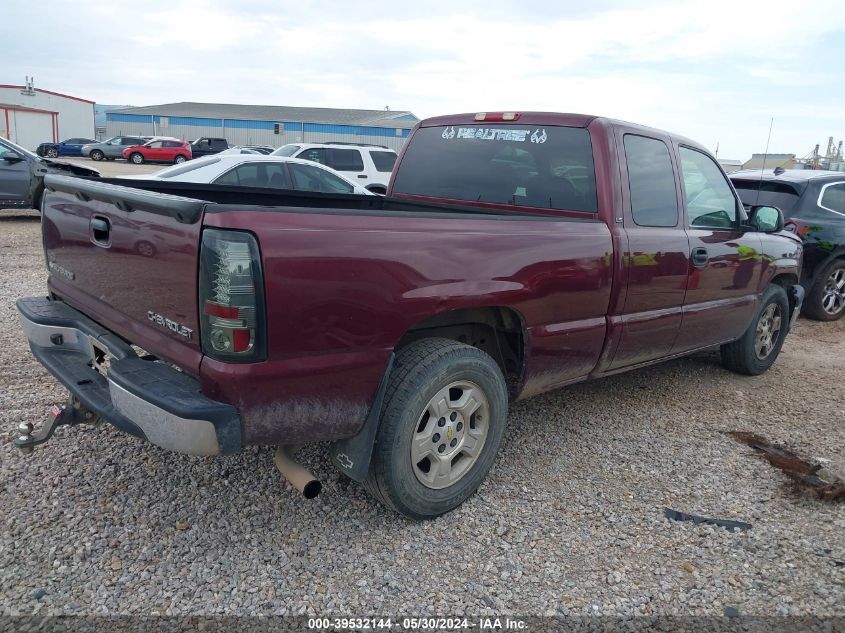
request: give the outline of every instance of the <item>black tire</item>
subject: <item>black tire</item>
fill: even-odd
[[[135,152],[130,155],[129,160],[131,163],[140,165],[144,163],[145,159],[141,153]]]
[[[431,338],[418,341],[399,351],[387,386],[377,438],[369,473],[363,485],[371,495],[398,512],[414,519],[430,519],[450,511],[462,503],[476,491],[485,478],[496,456],[505,429],[508,405],[506,382],[498,366],[490,356],[476,348],[447,339]],[[450,485],[439,489],[427,487],[417,479],[411,457],[411,440],[430,401],[440,390],[456,381],[472,381],[487,399],[488,408],[486,436],[475,460],[460,478]]]
[[[788,331],[790,317],[791,317],[788,298],[785,290],[779,285],[771,284],[764,292],[759,306],[748,328],[741,338],[733,342],[721,346],[721,357],[723,366],[735,372],[750,375],[758,375],[764,373],[774,363],[778,356]],[[759,333],[758,328],[761,324],[763,316],[771,306],[775,306],[774,310],[780,318],[779,328],[775,336],[771,336],[771,348],[763,358],[759,355],[756,348]]]
[[[832,310],[825,309],[825,301],[831,279],[835,274],[845,275],[845,259],[838,259],[829,263],[816,278],[808,293],[803,309],[803,313],[810,318],[821,321],[835,321],[845,316],[845,300]]]
[[[100,161],[104,160],[105,156],[104,154],[105,153],[100,150],[94,150],[90,152],[90,156],[91,160],[96,161]]]

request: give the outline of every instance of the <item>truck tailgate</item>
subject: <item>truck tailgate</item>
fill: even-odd
[[[202,215],[205,201],[160,194],[89,180],[49,174],[45,180],[46,189],[42,210],[42,234],[50,276],[49,287],[55,295],[130,342],[192,374],[198,374],[201,355],[197,307],[197,269]]]

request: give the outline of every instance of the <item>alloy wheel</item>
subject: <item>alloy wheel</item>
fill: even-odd
[[[845,269],[839,268],[832,272],[825,284],[822,294],[822,307],[825,312],[830,315],[837,315],[845,309]]]
[[[411,458],[413,469],[418,481],[428,488],[441,489],[452,485],[461,479],[472,467],[479,458],[488,435],[490,407],[488,398],[477,384],[467,381],[454,382],[439,390],[426,405],[414,429],[411,444]]]
[[[759,360],[765,360],[773,351],[778,340],[779,334],[781,329],[782,321],[780,306],[772,302],[761,314],[757,324],[754,345],[755,352]]]

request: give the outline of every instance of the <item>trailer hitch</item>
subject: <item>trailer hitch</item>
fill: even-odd
[[[83,407],[77,398],[73,398],[63,405],[54,405],[43,426],[33,434],[33,424],[27,422],[21,423],[18,428],[21,435],[14,441],[14,445],[25,454],[32,453],[34,447],[49,440],[59,426],[71,426],[81,423],[95,423],[99,421],[97,416]]]

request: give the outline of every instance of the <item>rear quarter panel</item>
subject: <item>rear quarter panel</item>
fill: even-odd
[[[251,230],[258,237],[264,269],[268,330],[268,362],[247,365],[227,364],[205,357],[200,371],[205,393],[233,403],[241,412],[246,443],[273,444],[351,436],[361,427],[394,346],[413,325],[437,313],[466,308],[502,306],[514,309],[523,321],[527,350],[521,386],[523,396],[586,376],[595,365],[603,345],[611,283],[611,234],[603,222],[549,218],[428,214],[392,212],[337,214],[223,209],[205,215],[205,225]]]

